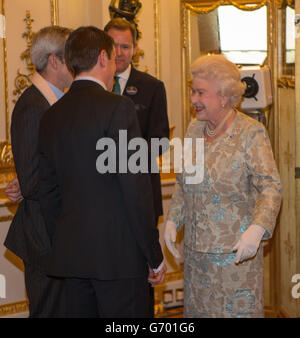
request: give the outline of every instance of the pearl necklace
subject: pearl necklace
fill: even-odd
[[[234,111],[231,109],[226,115],[224,118],[216,128],[212,130],[209,127],[207,122],[205,126],[205,131],[207,135],[207,136],[211,137],[211,138],[216,136],[217,134],[221,129],[224,125],[227,120],[232,113]]]

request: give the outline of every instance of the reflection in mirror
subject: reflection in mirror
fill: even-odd
[[[295,13],[295,9],[291,8],[292,7],[287,6],[285,10],[285,44],[283,62],[283,74],[286,75],[294,75],[295,67]]]
[[[218,9],[219,24],[221,51],[229,60],[237,64],[250,64],[248,65],[257,64],[262,65],[267,57],[267,15],[266,6],[263,7],[255,11],[249,12],[243,11],[238,9],[233,6],[220,6]]]
[[[205,15],[192,13],[191,18],[191,59],[192,63],[199,55],[210,53],[223,53],[228,59],[237,64],[246,65],[263,65],[267,55],[267,13],[266,6],[251,12],[239,10],[236,7],[227,5],[228,6],[220,6],[213,11]],[[193,37],[199,37],[194,40]]]

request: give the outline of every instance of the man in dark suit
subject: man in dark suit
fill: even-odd
[[[66,44],[65,55],[67,64],[75,79],[68,93],[45,113],[40,123],[40,200],[48,231],[52,241],[52,253],[50,258],[48,271],[49,275],[65,278],[67,289],[67,314],[72,317],[147,317],[149,304],[148,283],[157,284],[163,280],[166,272],[155,222],[151,184],[148,174],[124,172],[120,173],[118,168],[128,164],[128,160],[134,151],[128,151],[126,158],[120,156],[119,131],[127,131],[128,142],[141,136],[134,105],[129,99],[109,92],[112,88],[115,69],[115,52],[112,39],[102,31],[92,26],[79,28],[70,34]],[[102,140],[109,140],[115,145],[116,155],[107,161],[115,161],[117,170],[106,171],[99,167],[99,158],[106,153],[99,145]]]
[[[104,29],[113,39],[116,51],[116,74],[115,79],[114,92],[127,96],[134,102],[143,139],[147,141],[149,150],[151,149],[151,139],[156,138],[160,139],[164,138],[169,139],[169,125],[167,111],[166,91],[163,82],[144,72],[139,71],[132,66],[132,58],[136,53],[137,49],[136,36],[137,34],[135,25],[121,18],[116,18],[107,23]],[[156,221],[157,225],[159,217],[163,214],[161,186],[160,176],[158,172],[151,172],[150,163],[151,165],[151,153],[149,152],[149,168],[154,205]],[[153,288],[150,288],[150,296],[151,300],[150,311],[153,317],[154,313],[154,301]]]
[[[63,285],[62,280],[46,277],[46,267],[50,249],[50,242],[43,217],[40,210],[40,205],[37,198],[38,168],[38,145],[39,123],[42,116],[46,110],[64,94],[64,89],[70,86],[72,79],[72,75],[68,70],[64,61],[64,49],[66,40],[71,31],[66,28],[56,26],[44,28],[34,35],[31,51],[31,59],[36,68],[32,81],[33,85],[26,89],[17,102],[12,114],[11,133],[12,150],[17,174],[17,178],[7,189],[8,198],[22,200],[8,232],[4,245],[18,256],[23,259],[25,270],[25,285],[29,302],[30,317],[58,317],[65,311],[64,306]],[[20,185],[21,194],[17,191]]]
[[[144,72],[139,71],[132,66],[132,58],[135,54],[137,49],[136,38],[136,29],[134,25],[124,19],[118,18],[112,20],[105,26],[104,31],[113,38],[116,51],[116,76],[120,86],[118,91],[118,86],[114,85],[114,91],[119,93],[128,97],[134,102],[142,135],[147,142],[150,150],[150,143],[152,138],[169,138],[169,125],[167,111],[167,104],[165,88],[163,82]],[[151,179],[156,220],[158,223],[158,218],[163,214],[160,175],[158,173],[151,173]]]

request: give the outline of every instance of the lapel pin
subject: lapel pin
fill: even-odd
[[[129,86],[131,87],[126,88],[126,93],[129,95],[136,95],[138,91],[139,90],[135,87],[133,86]]]

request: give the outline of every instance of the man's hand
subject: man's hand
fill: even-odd
[[[164,263],[163,266],[158,273],[155,274],[153,270],[154,269],[149,268],[148,282],[150,283],[152,287],[153,287],[163,282],[164,281],[167,269],[166,265]]]
[[[9,182],[5,189],[5,193],[9,200],[15,203],[19,201],[23,200],[23,196],[22,196],[20,188],[18,179],[16,177],[15,179]]]

